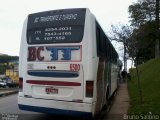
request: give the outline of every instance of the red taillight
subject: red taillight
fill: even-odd
[[[23,78],[19,78],[19,91],[22,91],[23,89]]]
[[[93,81],[86,81],[86,97],[93,97]]]

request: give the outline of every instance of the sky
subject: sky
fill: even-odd
[[[128,7],[128,6],[132,4],[136,0],[5,0],[1,0],[0,9],[0,53],[11,55],[19,55],[19,51],[21,38],[21,34],[23,25],[23,23],[28,14],[33,13],[44,11],[60,9],[71,8],[89,8],[90,10],[95,16],[106,33],[111,29],[111,25],[120,23],[127,24],[129,20]],[[115,45],[117,51],[119,51],[119,45]]]
[[[128,7],[130,5],[135,1],[133,0],[2,0],[0,6],[0,53],[2,53],[10,55],[19,55],[20,42],[23,23],[28,14],[38,12],[51,10],[69,8],[89,8],[90,10],[96,17],[105,32],[108,32],[110,28],[111,24],[113,24],[122,23],[127,24],[129,20]]]

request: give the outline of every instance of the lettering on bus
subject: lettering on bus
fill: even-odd
[[[46,28],[44,31],[44,40],[46,41],[61,40],[65,40],[67,36],[71,36],[72,34],[72,30],[71,32],[72,28],[73,27],[55,27],[51,28]]]
[[[28,61],[34,61],[38,60],[39,61],[43,61],[45,59],[45,55],[43,54],[44,55],[40,54],[45,51],[52,53],[50,55],[51,58],[50,61],[56,61],[60,60],[62,61],[71,60],[72,51],[79,50],[80,50],[80,47],[79,46],[75,47],[49,47],[51,46],[47,47],[43,47],[42,46],[38,47],[28,47]],[[61,58],[59,58],[59,51],[62,53]]]
[[[41,51],[44,51],[44,47],[38,47],[36,50],[36,47],[29,47],[28,50],[28,61],[35,61],[37,59],[40,61],[44,60],[44,56],[42,56],[40,55]]]
[[[84,31],[85,17],[86,9],[77,9],[75,10],[63,10],[49,11],[32,14],[31,13],[28,17],[27,32],[27,43],[30,44],[41,44],[60,43],[77,43],[81,42],[83,37]]]
[[[53,43],[67,41],[71,38],[74,39],[78,39],[76,38],[80,36],[78,35],[82,32],[80,32],[81,30],[76,28],[72,26],[66,26],[68,27],[64,26],[66,27],[48,27],[43,29],[35,30],[29,32],[30,34],[28,40],[29,38],[28,43],[31,44],[29,43],[34,44],[50,43]]]
[[[62,21],[67,20],[75,20],[77,18],[77,14],[65,14],[61,15],[56,15],[41,17],[37,17],[34,19],[34,23],[41,22],[46,22],[51,21],[49,22],[55,21],[59,21],[64,20]]]

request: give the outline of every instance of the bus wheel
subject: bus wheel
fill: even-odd
[[[87,116],[82,116],[82,120],[93,120],[93,117],[89,115]]]
[[[107,89],[106,96],[105,103],[102,109],[103,110],[107,110],[109,105],[110,105],[109,92]]]

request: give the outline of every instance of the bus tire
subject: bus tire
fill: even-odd
[[[109,94],[109,87],[107,87],[106,98],[105,104],[104,105],[102,109],[103,110],[107,110],[110,103]]]

